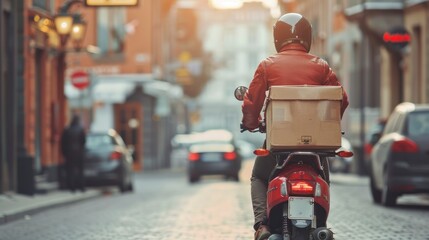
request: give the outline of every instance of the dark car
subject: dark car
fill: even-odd
[[[379,140],[380,139],[385,127],[387,120],[388,119],[382,118],[377,121],[377,122],[371,129],[369,133],[369,138],[364,147],[366,161],[369,161],[372,150],[374,146]]]
[[[403,194],[420,193],[429,193],[429,105],[418,105],[411,103],[402,103],[397,106],[389,118],[386,125],[382,136],[373,149],[370,161],[370,186],[373,199],[376,203],[381,203],[386,206],[392,206],[396,204],[397,198]]]
[[[100,133],[88,133],[86,141],[86,149],[84,167],[84,171],[85,181],[87,186],[117,186],[121,192],[132,191],[133,189],[133,169],[132,164],[133,162],[131,149],[128,148],[119,134],[115,130],[111,129],[109,131]]]
[[[231,133],[221,130],[211,130],[213,131],[208,131],[200,135],[198,142],[194,143],[189,147],[188,160],[188,167],[189,181],[192,183],[199,181],[201,176],[206,175],[223,175],[236,181],[239,181],[239,172],[241,168],[241,157],[238,152],[238,148],[234,145],[234,141]]]

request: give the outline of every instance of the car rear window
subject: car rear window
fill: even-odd
[[[407,128],[408,126],[408,135],[412,137],[414,136],[429,135],[429,112],[414,112],[409,115]]]
[[[228,143],[214,142],[210,143],[208,142],[204,142],[206,143],[201,143],[195,144],[190,147],[190,151],[193,152],[230,152],[235,150],[233,149],[235,149],[233,145]]]
[[[111,145],[113,142],[113,138],[108,135],[88,135],[86,141],[86,147],[92,149],[90,148],[95,148],[106,145]]]

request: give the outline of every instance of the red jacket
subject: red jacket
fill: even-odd
[[[252,81],[247,92],[244,97],[244,101],[242,107],[243,117],[242,121],[244,126],[249,129],[256,129],[259,125],[259,119],[266,95],[265,94],[269,87],[275,85],[326,85],[341,86],[335,74],[326,62],[322,59],[306,52],[305,48],[299,44],[288,44],[282,48],[280,52],[263,60],[259,65],[255,73]],[[341,118],[349,103],[347,94],[343,88],[343,96],[341,108]]]

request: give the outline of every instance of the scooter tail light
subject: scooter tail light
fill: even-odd
[[[418,146],[415,142],[408,138],[405,138],[405,137],[401,139],[394,142],[393,142],[391,150],[396,153],[416,153],[419,151],[419,147]]]
[[[266,149],[261,148],[254,150],[254,152],[253,153],[258,156],[268,156],[270,153],[270,151]]]
[[[345,150],[343,150],[336,153],[336,155],[340,157],[347,158],[352,157],[354,155],[353,152]]]
[[[290,182],[291,188],[291,194],[304,195],[312,195],[314,192],[314,188],[313,183],[306,181],[292,181]]]
[[[289,177],[290,194],[305,195],[311,195],[314,193],[315,189],[315,184],[314,177],[310,174],[304,171],[299,171],[292,173]]]
[[[198,153],[190,152],[188,155],[188,160],[191,161],[195,161],[199,160],[200,156]]]

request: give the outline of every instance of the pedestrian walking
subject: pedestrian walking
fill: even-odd
[[[79,115],[74,115],[71,121],[69,126],[63,131],[61,139],[61,150],[65,160],[65,165],[66,179],[67,187],[72,191],[80,190],[84,192],[85,188],[83,170],[84,153],[85,149],[86,134],[84,129],[81,124]]]

